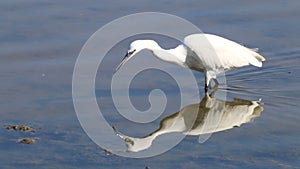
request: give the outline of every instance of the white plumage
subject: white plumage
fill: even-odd
[[[206,93],[204,97],[199,104],[192,104],[187,106],[183,108],[179,111],[161,120],[159,128],[146,136],[141,138],[130,137],[120,133],[114,128],[116,134],[125,141],[127,147],[129,152],[138,152],[149,148],[152,144],[155,139],[160,136],[166,134],[175,133],[181,133],[187,135],[191,135],[195,136],[223,131],[249,122],[260,115],[263,110],[263,106],[260,106],[261,101],[254,101],[239,99],[235,99],[232,101],[226,101],[218,99],[211,97]]]
[[[210,79],[216,79],[217,74],[230,70],[241,67],[249,65],[260,67],[262,66],[262,62],[266,59],[255,51],[241,45],[235,42],[216,35],[208,34],[193,34],[185,37],[183,44],[180,45],[173,49],[163,49],[153,40],[136,40],[131,43],[128,51],[121,63],[117,66],[116,71],[127,61],[133,56],[140,51],[144,49],[150,50],[156,57],[164,61],[175,64],[179,66],[195,70],[201,72],[205,72],[205,88],[207,91],[207,86],[209,85]]]

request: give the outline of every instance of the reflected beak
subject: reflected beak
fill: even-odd
[[[131,54],[127,53],[120,63],[119,63],[114,72],[115,74],[122,66],[129,58],[130,55]]]
[[[122,139],[124,140],[129,139],[127,137],[119,133],[115,127],[113,125],[112,128],[115,134],[116,135]]]
[[[124,140],[126,144],[134,145],[134,141],[129,137],[123,135],[118,132],[114,126],[112,126],[112,130],[113,129],[115,134],[123,140]]]

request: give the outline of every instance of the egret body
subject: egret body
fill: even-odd
[[[265,62],[265,58],[253,50],[243,46],[235,42],[225,38],[216,35],[208,34],[193,34],[184,38],[183,44],[180,45],[173,49],[163,49],[153,40],[136,40],[131,43],[129,49],[127,53],[121,62],[117,67],[115,72],[119,70],[120,67],[137,53],[144,49],[151,51],[157,58],[162,60],[166,62],[172,63],[182,67],[194,70],[205,73],[205,90],[207,91],[208,86],[211,79],[215,79],[216,81],[216,76],[220,73],[230,70],[249,65],[252,65],[257,67],[261,67],[264,60]]]
[[[166,117],[161,120],[159,128],[152,132],[146,136],[141,138],[132,137],[124,135],[120,133],[113,127],[115,134],[125,141],[127,148],[127,152],[138,152],[147,149],[152,146],[153,141],[159,136],[176,132],[177,133],[181,133],[186,135],[199,136],[205,134],[209,134],[226,130],[230,129],[237,126],[240,126],[253,120],[254,118],[259,117],[263,109],[260,101],[255,101],[240,99],[237,98],[232,101],[226,101],[215,98],[206,93],[199,104],[191,104],[186,106],[179,111],[171,115]]]

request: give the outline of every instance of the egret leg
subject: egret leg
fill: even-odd
[[[204,89],[206,94],[208,91],[208,86],[209,85],[205,84],[205,88]]]
[[[211,86],[212,91],[213,90],[217,90],[219,85],[219,81],[218,83],[217,79],[213,78],[214,84],[215,85]]]
[[[205,92],[209,91],[208,90],[208,86],[211,78],[207,71],[205,73]]]
[[[215,94],[215,92],[218,90],[213,90],[210,94],[209,96],[212,98],[214,98]]]
[[[213,78],[215,79],[213,79],[216,86],[220,85],[219,84],[219,81],[218,83],[217,79]]]

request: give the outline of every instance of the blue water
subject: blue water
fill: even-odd
[[[300,92],[299,88],[300,76],[300,37],[298,32],[300,28],[299,17],[300,2],[291,0],[285,1],[236,1],[216,2],[204,1],[168,1],[152,2],[130,1],[119,2],[101,1],[62,1],[58,2],[46,1],[28,1],[24,2],[6,1],[0,1],[0,53],[1,57],[0,68],[1,85],[0,114],[0,168],[134,168],[138,169],[147,167],[154,168],[298,168],[300,164],[300,130],[299,126],[300,118],[299,114]],[[169,151],[161,155],[144,159],[133,159],[116,156],[104,151],[89,139],[81,127],[75,113],[72,100],[72,77],[75,61],[82,47],[86,41],[94,32],[107,23],[119,17],[133,13],[146,11],[165,12],[187,19],[205,32],[217,34],[239,42],[251,48],[258,47],[260,52],[267,60],[261,69],[248,67],[230,72],[226,75],[227,83],[223,90],[228,90],[228,98],[240,98],[248,100],[257,100],[262,97],[264,110],[258,118],[240,127],[215,133],[203,144],[198,144],[198,137],[188,136],[179,144]],[[148,107],[147,97],[150,89],[158,87],[165,89],[170,98],[165,114],[153,123],[145,125],[135,125],[125,120],[118,115],[111,101],[109,89],[109,74],[104,81],[100,81],[103,75],[97,75],[96,90],[97,99],[105,111],[105,115],[111,123],[126,133],[141,137],[158,128],[161,119],[178,111],[178,91],[171,79],[162,85],[160,78],[149,81],[141,76],[134,81],[131,91],[133,103],[137,109],[144,110]],[[123,56],[113,55],[126,52],[128,43],[124,41],[114,48],[110,54],[114,56],[107,60],[104,70],[110,73]],[[6,126],[15,124],[32,126],[36,133],[29,133],[7,130]],[[38,137],[37,143],[30,145],[21,144],[16,141],[24,137]],[[199,78],[199,84],[203,86],[203,75],[197,74]],[[140,127],[145,127],[141,132]]]

